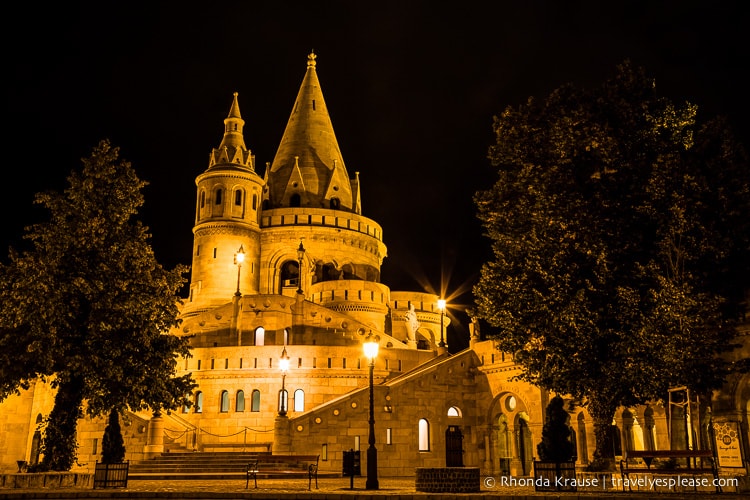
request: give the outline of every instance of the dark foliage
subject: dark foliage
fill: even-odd
[[[124,461],[126,451],[119,421],[119,414],[116,410],[112,410],[109,414],[108,423],[105,430],[102,442],[102,463],[120,463]]]
[[[575,445],[572,439],[572,430],[569,424],[570,416],[564,408],[564,399],[557,394],[549,403],[546,409],[546,417],[542,432],[542,439],[537,448],[540,461],[555,462],[565,462],[571,460],[575,455]]]
[[[568,394],[585,404],[594,421],[597,449],[594,459],[610,460],[611,451],[603,446],[616,408],[662,399],[672,386],[685,386],[702,395],[721,386],[728,374],[742,368],[721,356],[734,345],[750,271],[750,172],[745,153],[721,118],[702,120],[695,105],[673,102],[657,94],[655,83],[644,71],[625,62],[611,79],[592,91],[565,84],[543,100],[532,99],[517,108],[507,108],[494,122],[496,141],[488,155],[499,173],[494,187],[475,195],[478,215],[492,243],[494,258],[484,265],[474,292],[477,316],[493,327],[500,350],[511,353],[523,370],[521,378],[561,394]]]
[[[148,230],[135,218],[144,201],[141,191],[146,184],[137,177],[129,162],[119,159],[119,150],[103,140],[83,162],[83,169],[70,173],[65,191],[39,193],[35,201],[49,210],[50,220],[27,228],[25,238],[32,242],[33,249],[20,254],[10,249],[10,265],[0,264],[0,388],[0,399],[29,386],[32,380],[50,381],[57,392],[54,409],[47,420],[43,440],[44,464],[53,470],[68,470],[75,461],[76,451],[75,433],[77,420],[85,412],[92,416],[125,410],[175,409],[186,403],[184,396],[195,386],[190,376],[175,377],[178,357],[190,356],[188,340],[166,333],[177,324],[179,298],[176,294],[184,282],[185,266],[167,272],[157,261],[150,246]]]

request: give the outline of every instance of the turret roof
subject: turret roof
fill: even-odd
[[[224,120],[224,134],[219,147],[212,150],[209,161],[209,168],[214,168],[221,166],[236,168],[238,165],[244,167],[254,170],[254,157],[251,152],[245,145],[243,134],[244,121],[241,116],[238,101],[238,92],[233,93],[233,101],[228,116]]]
[[[358,203],[353,198],[352,187],[334,131],[316,71],[316,54],[310,53],[307,60],[307,69],[295,102],[282,139],[267,176],[269,191],[267,197],[271,208],[288,207],[295,195],[299,196],[300,207],[333,208],[348,211],[357,211]]]

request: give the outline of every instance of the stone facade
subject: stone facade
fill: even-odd
[[[128,460],[135,461],[167,451],[267,450],[321,455],[320,471],[341,472],[344,451],[360,449],[364,473],[369,434],[369,363],[361,347],[370,333],[379,336],[379,352],[373,366],[373,413],[379,473],[384,476],[413,476],[417,468],[445,470],[448,456],[460,455],[463,467],[490,475],[530,476],[549,394],[535,386],[514,380],[519,371],[510,355],[502,353],[473,327],[468,350],[451,354],[439,346],[451,319],[439,309],[437,295],[414,291],[393,291],[380,280],[380,266],[388,254],[382,227],[362,214],[359,172],[352,178],[346,170],[317,78],[315,57],[311,54],[302,85],[274,162],[261,175],[255,169],[255,157],[245,144],[238,97],[235,93],[219,147],[211,150],[208,168],[197,177],[192,271],[189,292],[181,311],[182,325],[169,334],[191,336],[193,357],[178,361],[179,374],[190,372],[198,383],[191,408],[166,414],[128,413],[122,416]],[[53,393],[49,386],[37,381],[29,390],[0,402],[0,471],[14,473],[19,459],[34,463],[38,458],[38,425],[52,408]],[[669,448],[666,410],[660,404],[619,410],[614,421],[620,430],[621,446]],[[713,419],[738,422],[747,449],[748,377],[733,379],[726,393],[717,396]],[[100,455],[105,419],[82,419],[78,429],[78,469],[91,471]],[[592,422],[585,409],[571,409],[571,423],[577,435],[578,465],[584,466],[592,459],[595,446]],[[278,367],[282,351],[289,357],[289,370],[283,374]],[[737,355],[747,357],[750,342]],[[445,439],[448,431],[461,439]]]

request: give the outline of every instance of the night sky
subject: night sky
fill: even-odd
[[[382,280],[394,290],[423,290],[448,296],[457,320],[466,322],[460,308],[471,304],[470,288],[489,252],[471,202],[474,191],[491,187],[496,175],[485,157],[492,140],[492,116],[533,96],[542,98],[566,82],[595,87],[613,74],[616,65],[628,59],[652,75],[662,96],[695,102],[706,115],[727,114],[746,147],[748,141],[747,16],[742,2],[646,1],[333,1],[278,1],[155,2],[62,2],[44,6],[30,1],[4,15],[3,48],[4,195],[0,200],[3,215],[1,246],[20,246],[24,226],[45,214],[31,204],[36,191],[64,188],[67,175],[101,138],[109,138],[149,185],[141,218],[150,228],[157,259],[167,267],[191,262],[196,176],[207,168],[209,151],[219,145],[233,92],[238,92],[247,146],[254,152],[260,176],[275,154],[305,71],[308,52],[317,53],[317,72],[349,175],[360,172],[363,214],[381,224],[389,255],[382,266]]]

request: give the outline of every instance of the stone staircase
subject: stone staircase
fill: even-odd
[[[259,455],[271,453],[265,452],[242,452],[223,451],[219,452],[173,452],[163,453],[150,459],[129,464],[128,480],[192,480],[201,479],[208,480],[231,479],[246,479],[246,468],[248,463]],[[340,477],[341,474],[329,472],[319,471],[317,477]],[[258,477],[271,477],[273,473],[259,474]]]
[[[130,464],[128,480],[178,480],[201,479],[246,479],[246,465],[259,454],[257,452],[171,452],[162,454],[150,459]]]

